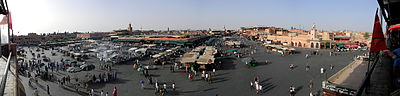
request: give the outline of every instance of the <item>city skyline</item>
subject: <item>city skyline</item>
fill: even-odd
[[[35,1],[22,0],[18,1],[10,1],[9,8],[12,14],[14,34],[25,34],[33,32],[37,33],[60,32],[72,32],[76,31],[83,32],[107,32],[120,29],[126,29],[130,22],[135,30],[141,29],[146,30],[167,30],[168,26],[171,30],[198,29],[222,29],[223,25],[228,29],[234,30],[241,27],[262,25],[288,28],[293,27],[303,29],[310,29],[312,24],[316,24],[318,29],[331,31],[342,30],[350,30],[371,32],[373,24],[373,19],[374,13],[377,7],[376,1],[370,1],[360,4],[361,0],[355,1],[346,1],[342,0],[336,1],[299,1],[275,0],[265,1],[257,0],[247,1],[241,0],[233,1],[221,0],[217,1],[207,0],[200,1],[190,0],[186,1],[178,0],[170,0],[166,1],[160,0],[151,1],[137,0],[130,1],[128,0],[121,0],[113,2],[103,0],[69,1],[63,0],[59,1],[43,0]]]

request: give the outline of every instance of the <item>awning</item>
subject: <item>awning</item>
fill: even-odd
[[[392,26],[388,29],[393,31],[396,30],[400,30],[400,24],[397,24]]]
[[[230,52],[237,51],[238,51],[238,49],[229,49],[226,51],[232,51]]]

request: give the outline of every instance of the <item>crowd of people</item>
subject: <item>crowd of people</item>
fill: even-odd
[[[36,52],[32,50],[36,47],[28,47],[28,51],[22,50],[24,51],[18,51],[20,55],[21,53],[25,58],[19,58],[17,64],[19,68],[18,72],[23,76],[27,77],[28,79],[28,84],[32,87],[33,87],[32,82],[33,82],[39,86],[43,86],[38,83],[39,80],[43,80],[52,82],[57,84],[61,86],[61,87],[75,89],[75,91],[79,93],[84,92],[85,94],[85,92],[89,94],[91,92],[87,92],[84,90],[88,90],[88,83],[104,83],[112,81],[117,79],[117,72],[113,71],[111,71],[111,66],[104,65],[104,68],[100,68],[103,69],[107,69],[106,72],[98,73],[96,76],[94,72],[92,75],[88,74],[85,76],[88,78],[83,78],[79,80],[81,78],[77,77],[72,77],[68,74],[60,73],[63,72],[67,72],[67,68],[73,66],[70,64],[63,58],[60,61],[56,60],[50,60],[45,62],[42,60],[48,58],[45,54],[45,49],[36,48]],[[57,53],[52,51],[57,51],[52,49],[46,49],[50,51],[51,51],[52,55],[57,55]],[[50,94],[50,87],[46,84],[47,90],[46,94]],[[37,88],[34,88],[34,96],[38,96]],[[26,58],[28,56],[25,54],[32,54],[32,58]],[[43,59],[40,58],[41,56]],[[39,57],[37,58],[34,57]]]

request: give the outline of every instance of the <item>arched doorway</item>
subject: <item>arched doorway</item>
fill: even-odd
[[[310,48],[314,48],[314,43],[312,42],[311,41]]]
[[[298,42],[298,47],[302,47],[302,46],[301,42]]]

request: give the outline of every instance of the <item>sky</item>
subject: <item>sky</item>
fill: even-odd
[[[192,30],[209,28],[219,30],[224,26],[228,29],[236,30],[244,26],[254,26],[258,25],[282,27],[287,28],[294,27],[304,29],[310,29],[313,24],[317,24],[317,29],[322,30],[334,31],[339,30],[356,30],[371,32],[373,27],[375,11],[378,6],[376,0],[8,0],[9,9],[12,15],[13,29],[16,34],[60,32],[72,32],[76,31],[83,32],[108,32],[119,29],[126,29],[130,22],[134,30],[142,29],[145,30],[167,30],[168,26],[172,30],[192,29]]]

